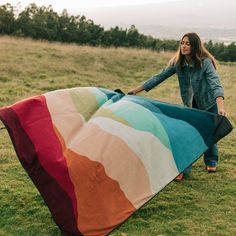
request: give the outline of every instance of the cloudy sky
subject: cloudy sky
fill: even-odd
[[[95,8],[100,8],[112,6],[136,5],[138,5],[152,3],[156,3],[170,1],[182,1],[180,0],[58,0],[9,0],[3,1],[5,0],[0,0],[0,5],[5,5],[3,4],[9,3],[14,6],[16,6],[20,1],[21,8],[23,8],[31,3],[35,3],[39,6],[45,6],[52,5],[53,9],[60,12],[64,9],[67,9],[68,11],[73,10],[73,12],[76,10],[82,9]]]
[[[60,14],[64,8],[72,15],[85,15],[87,19],[91,19],[97,24],[99,24],[107,29],[111,27],[118,26],[125,28],[129,28],[133,24],[138,28],[139,32],[160,38],[171,39],[178,39],[184,32],[193,31],[199,33],[202,38],[217,40],[228,42],[236,41],[236,16],[235,12],[236,6],[236,0],[150,0],[0,0],[0,5],[4,5],[9,2],[12,6],[17,6],[17,11],[22,11],[25,7],[34,2],[39,6],[47,6],[52,5],[53,10],[57,11]]]

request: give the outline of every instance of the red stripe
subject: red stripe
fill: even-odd
[[[36,181],[35,183],[39,189],[44,189],[43,195],[47,200],[48,205],[53,214],[54,218],[59,218],[60,225],[61,225],[63,229],[65,224],[69,224],[68,220],[76,221],[77,217],[77,203],[73,185],[70,179],[66,161],[63,155],[61,145],[57,137],[54,132],[53,126],[49,112],[46,105],[45,96],[40,96],[25,100],[16,104],[11,107],[15,112],[16,114],[12,114],[9,109],[2,110],[2,116],[5,112],[5,123],[10,124],[10,133],[13,138],[15,147],[19,156],[30,176],[33,175]],[[65,208],[67,202],[71,203],[73,207],[73,211],[68,214],[67,210]],[[66,200],[60,197],[61,192],[66,192],[66,195],[69,195]],[[41,176],[41,171],[44,171],[44,173],[47,177]],[[74,232],[78,231],[74,226],[71,228]],[[44,181],[37,181],[38,178],[43,178]],[[27,137],[27,141],[23,141],[25,137]],[[57,191],[55,193],[55,187]]]

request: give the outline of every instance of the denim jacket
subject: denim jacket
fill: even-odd
[[[203,59],[201,68],[197,69],[186,64],[183,66],[182,71],[178,65],[170,65],[159,74],[155,75],[145,82],[143,85],[144,90],[148,91],[162,82],[171,76],[176,73],[178,78],[182,100],[185,106],[191,107],[192,103],[193,96],[196,103],[199,109],[204,110],[208,110],[216,104],[216,97],[223,97],[224,99],[224,94],[223,87],[221,86],[219,77],[215,70],[212,61],[208,58]]]

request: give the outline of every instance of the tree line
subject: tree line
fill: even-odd
[[[117,26],[106,30],[101,26],[96,24],[90,19],[86,19],[86,17],[77,15],[77,16],[70,15],[67,10],[63,10],[61,14],[56,13],[51,6],[46,7],[44,6],[38,6],[33,3],[26,7],[23,11],[19,12],[10,4],[0,5],[0,35],[11,35],[25,37],[30,37],[34,39],[39,39],[51,41],[57,41],[69,43],[75,43],[83,45],[99,46],[110,47],[108,46],[121,47],[128,47],[145,48],[160,51],[174,51],[178,48],[179,42],[176,40],[163,40],[159,39],[139,33],[137,28],[133,25],[125,29]],[[211,41],[205,44],[206,48],[219,60],[224,61],[236,61],[236,46],[234,42],[227,46],[222,43],[214,43]]]

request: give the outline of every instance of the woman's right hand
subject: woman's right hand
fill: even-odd
[[[136,93],[137,93],[135,88],[130,90],[129,90],[127,94],[130,95],[136,95]]]
[[[128,95],[135,95],[140,92],[144,90],[143,87],[144,86],[139,86],[137,87],[132,89],[128,91]]]

